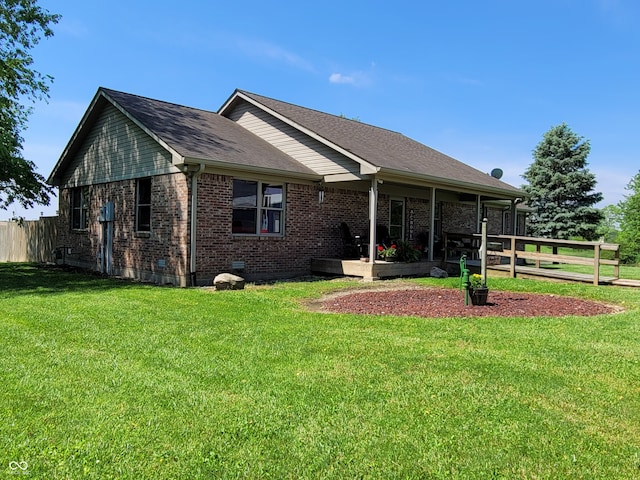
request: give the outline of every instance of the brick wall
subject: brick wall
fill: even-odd
[[[70,248],[71,254],[65,256],[66,263],[94,270],[100,269],[100,249],[103,236],[103,224],[98,221],[99,209],[109,201],[114,202],[113,267],[114,274],[126,277],[163,283],[186,285],[188,270],[188,204],[189,198],[186,177],[182,174],[173,174],[153,177],[152,184],[151,233],[135,233],[135,179],[89,186],[89,224],[87,230],[71,230],[70,225],[70,206],[71,190],[62,188],[59,196],[58,245]]]
[[[475,204],[471,204],[448,202],[443,202],[442,207],[442,233],[474,233],[478,232],[477,219],[477,208]]]
[[[503,212],[501,208],[491,207],[486,208],[487,228],[487,233],[490,235],[498,235],[502,233],[503,229]]]
[[[319,187],[315,185],[290,183],[286,184],[284,236],[240,236],[231,234],[233,177],[203,173],[198,179],[197,283],[209,283],[218,273],[230,271],[232,262],[244,262],[245,268],[241,274],[249,279],[308,274],[312,257],[341,257],[342,246],[337,225],[344,220],[350,227],[352,234],[360,234],[368,230],[368,193],[345,190],[329,186],[324,186],[324,202],[319,201]]]
[[[349,190],[331,184],[323,186],[324,198],[320,201],[318,184],[286,183],[284,236],[241,236],[231,234],[233,180],[231,176],[204,173],[198,177],[198,191],[196,247],[196,280],[198,284],[210,283],[216,274],[232,271],[232,262],[244,262],[244,270],[240,273],[248,279],[272,278],[309,273],[311,259],[321,257],[340,258],[343,252],[338,226],[344,220],[353,234],[368,237],[369,192]],[[118,275],[162,283],[189,285],[189,250],[190,178],[182,174],[155,176],[152,181],[152,227],[149,233],[135,233],[135,179],[90,186],[89,228],[85,231],[70,230],[70,190],[64,188],[59,195],[60,207],[58,246],[71,247],[72,254],[66,256],[67,263],[93,269],[100,269],[99,257],[103,225],[97,220],[99,208],[110,200],[115,206],[113,249],[113,272]],[[418,244],[418,234],[428,232],[430,225],[430,201],[425,199],[406,198],[405,239]],[[476,206],[451,202],[443,205],[443,232],[476,232]],[[376,223],[388,225],[390,196],[380,193]],[[501,223],[494,226],[502,213],[489,209],[490,233],[500,233]]]

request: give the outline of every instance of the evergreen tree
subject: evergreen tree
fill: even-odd
[[[51,188],[46,184],[43,176],[35,172],[35,165],[22,157],[22,142],[21,131],[26,128],[27,118],[31,110],[21,102],[26,101],[34,101],[48,98],[48,89],[51,78],[32,69],[33,59],[29,52],[39,41],[42,34],[46,37],[53,35],[50,24],[58,22],[59,16],[50,14],[38,6],[35,0],[0,0],[0,208],[5,209],[15,200],[25,207],[32,207],[34,203],[48,205]]]
[[[640,171],[632,179],[629,183],[626,188],[632,194],[624,196],[624,200],[617,204],[621,212],[619,242],[621,246],[620,258],[625,263],[636,263],[640,262]]]
[[[565,123],[550,129],[533,152],[534,160],[522,177],[530,183],[522,187],[530,196],[528,203],[535,211],[530,217],[530,228],[533,235],[548,238],[568,239],[578,237],[590,240],[597,238],[597,230],[603,216],[601,211],[593,206],[603,198],[602,194],[593,191],[596,184],[595,176],[586,168],[588,155],[590,151],[590,143],[574,133]]]

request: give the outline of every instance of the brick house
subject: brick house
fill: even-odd
[[[512,233],[524,225],[516,205],[525,194],[520,190],[396,132],[238,90],[215,113],[111,90],[100,87],[48,179],[49,184],[59,187],[59,247],[64,248],[66,263],[115,275],[183,286],[209,283],[219,272],[238,270],[248,279],[272,278],[310,273],[313,258],[341,258],[343,245],[337,226],[344,221],[354,233],[374,239],[377,225],[385,225],[393,236],[415,243],[422,241],[429,260],[438,258],[438,243],[444,232],[477,233],[482,217],[490,218],[490,233]],[[375,242],[370,242],[364,255],[375,257]]]

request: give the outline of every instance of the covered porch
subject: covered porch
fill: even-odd
[[[447,264],[448,231],[467,231],[468,238],[479,232],[483,217],[488,214],[492,217],[495,230],[503,232],[505,212],[509,213],[509,220],[514,219],[519,197],[500,195],[500,191],[445,188],[417,179],[406,180],[378,174],[366,179],[348,182],[326,181],[319,186],[318,200],[321,207],[333,202],[329,213],[332,217],[330,234],[334,243],[329,254],[319,251],[317,257],[311,257],[311,272],[321,274],[358,277],[368,280],[408,276],[429,276],[433,267],[444,269],[451,275],[456,269]],[[385,248],[399,242],[423,252],[420,261],[385,261],[379,254],[378,248]],[[509,231],[516,229],[510,220],[505,228]],[[337,245],[336,240],[341,241],[341,247]]]

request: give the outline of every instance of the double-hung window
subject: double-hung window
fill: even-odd
[[[284,219],[284,189],[282,184],[243,180],[233,180],[233,209],[232,234],[245,234],[282,235]]]
[[[136,210],[135,212],[136,232],[150,232],[151,228],[151,178],[145,178],[136,180]]]
[[[71,190],[71,228],[75,230],[84,230],[88,229],[89,211],[89,187],[78,187]]]

